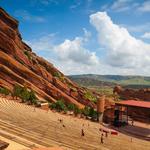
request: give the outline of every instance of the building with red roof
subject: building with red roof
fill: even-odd
[[[150,102],[146,101],[127,100],[123,100],[125,101],[116,102],[115,104],[114,121],[114,125],[119,126],[123,123],[121,122],[128,124],[129,118],[129,117],[133,120],[141,121],[143,122],[150,123]]]
[[[143,108],[150,109],[150,102],[144,101],[128,100],[124,100],[126,101],[117,102],[116,105],[124,106],[133,107],[137,107],[141,108],[142,107]]]

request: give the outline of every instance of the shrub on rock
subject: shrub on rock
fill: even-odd
[[[68,110],[70,111],[74,111],[75,109],[75,105],[70,103],[67,105]]]
[[[23,102],[28,102],[30,104],[36,104],[37,102],[37,98],[34,91],[32,89],[31,91],[26,88],[28,87],[22,87],[19,85],[15,85],[14,88],[13,92],[13,96],[19,97],[22,101]]]
[[[10,93],[11,92],[7,89],[3,87],[0,87],[0,93],[5,95],[9,95]]]

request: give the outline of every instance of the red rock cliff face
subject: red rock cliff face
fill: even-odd
[[[86,105],[94,107],[96,105],[89,100],[84,98],[84,91],[78,85],[74,83],[66,77],[50,63],[33,53],[30,47],[23,42],[20,34],[18,30],[18,21],[13,18],[6,13],[1,7],[0,9],[0,85],[9,89],[12,90],[14,85],[17,84],[24,85],[28,87],[33,89],[40,98],[53,102],[57,101],[59,99],[63,99],[69,103],[73,103],[79,107],[82,108]]]
[[[132,99],[137,99],[141,100],[150,101],[150,89],[142,89],[138,90],[128,89],[124,89],[119,86],[116,86],[114,89],[114,93],[118,93],[116,94],[120,95],[120,97],[124,99],[129,99],[127,100]]]

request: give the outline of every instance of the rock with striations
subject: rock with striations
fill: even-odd
[[[93,102],[83,99],[82,93],[80,87],[69,79],[62,73],[57,69],[50,63],[41,57],[37,56],[27,44],[23,42],[20,34],[18,28],[18,21],[13,18],[4,10],[0,7],[0,86],[5,87],[12,91],[15,84],[18,84],[30,88],[35,91],[35,92],[39,98],[46,100],[50,102],[54,102],[61,99],[68,103],[72,103],[76,105],[80,108],[82,108],[86,105],[94,107],[96,106]],[[77,89],[75,94],[71,92],[71,89]]]
[[[139,90],[131,89],[123,89],[122,87],[118,86],[114,87],[114,88],[113,92],[116,93],[123,99],[129,100],[130,99],[139,100],[150,101],[150,89],[149,88],[145,89],[137,89]]]

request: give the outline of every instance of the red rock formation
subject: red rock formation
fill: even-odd
[[[74,83],[66,77],[57,69],[53,65],[42,58],[33,53],[31,48],[26,44],[22,40],[21,36],[18,29],[18,21],[13,18],[8,14],[0,7],[0,86],[8,88],[12,92],[14,84],[24,85],[34,90],[39,98],[47,100],[51,102],[55,102],[59,99],[63,99],[69,103],[73,103],[79,107],[83,108],[85,104],[90,106],[95,107],[95,104],[83,98],[83,93],[81,88],[75,83]],[[76,89],[75,93],[72,92],[71,89]]]
[[[122,93],[122,89],[123,90],[121,86],[115,86],[113,90],[113,93],[115,93],[115,92],[119,94],[121,91]]]
[[[123,99],[132,99],[139,100],[137,99],[141,100],[150,101],[150,89],[142,89],[138,90],[130,89],[124,89],[119,86],[118,88],[118,86],[114,88],[114,93],[116,93]]]

